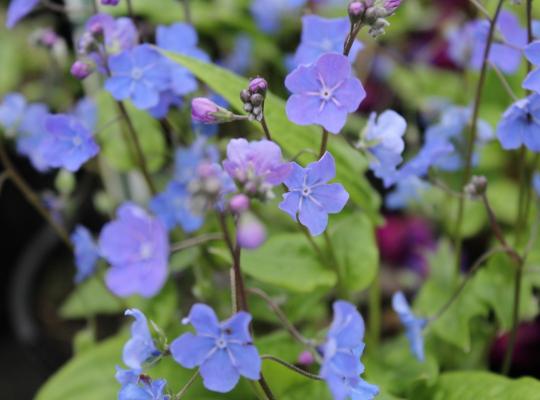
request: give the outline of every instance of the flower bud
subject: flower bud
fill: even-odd
[[[76,78],[80,80],[82,80],[89,76],[92,72],[92,68],[88,63],[78,60],[72,64],[70,71],[72,75]]]
[[[470,182],[465,186],[464,190],[465,194],[472,198],[477,198],[482,196],[486,193],[488,182],[486,176],[473,176]]]
[[[352,24],[359,22],[361,19],[366,9],[365,5],[363,2],[359,1],[354,1],[349,4],[348,9],[348,14]]]
[[[386,0],[384,4],[384,7],[388,14],[389,15],[393,13],[401,4],[401,0]]]
[[[264,99],[264,98],[261,94],[257,93],[250,97],[250,103],[254,106],[259,106],[263,103]]]
[[[247,89],[245,89],[241,91],[240,96],[241,100],[245,103],[249,102],[251,97],[251,94],[249,90]]]
[[[250,201],[248,197],[244,194],[237,194],[231,198],[229,205],[231,210],[235,213],[240,214],[248,210],[250,206]]]
[[[268,84],[266,80],[264,78],[258,77],[251,80],[248,87],[250,92],[254,94],[255,93],[259,93],[263,95],[265,94],[268,88]]]
[[[255,249],[261,246],[264,242],[266,238],[266,230],[262,223],[251,213],[243,213],[240,217],[238,222],[237,237],[238,243],[242,248],[251,249]]]
[[[300,353],[297,360],[298,364],[305,366],[309,366],[313,364],[315,361],[315,360],[311,352],[307,351],[302,351],[304,352]]]
[[[228,122],[235,120],[234,114],[230,111],[217,105],[217,104],[207,98],[203,98],[199,97],[192,100],[192,119],[193,121],[205,124],[214,124]]]

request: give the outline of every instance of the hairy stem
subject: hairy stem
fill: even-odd
[[[266,121],[264,115],[260,122],[264,132],[266,139],[270,141],[273,141],[271,134]]]
[[[462,188],[469,182],[472,172],[472,161],[477,133],[477,124],[484,85],[485,85],[488,65],[488,60],[494,37],[496,22],[501,11],[504,0],[499,0],[497,6],[493,19],[491,20],[486,45],[483,56],[482,66],[474,100],[472,115],[470,122],[470,132],[468,137],[465,158],[465,164],[462,182]],[[456,268],[458,271],[461,267],[462,239],[462,228],[464,216],[465,197],[459,199],[458,211],[456,221],[454,239],[455,237],[456,259]]]
[[[279,358],[271,355],[263,355],[262,354],[261,359],[265,360],[269,360],[277,363],[301,375],[310,379],[311,379],[320,381],[324,379],[321,376],[314,374],[308,372]]]
[[[0,135],[0,160],[5,168],[5,173],[15,185],[34,209],[49,223],[55,232],[66,246],[71,250],[72,248],[72,244],[68,234],[64,227],[57,223],[49,212],[42,203],[39,197],[32,189],[20,174],[12,162],[4,145],[3,140]]]

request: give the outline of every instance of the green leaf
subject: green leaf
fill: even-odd
[[[136,155],[131,138],[123,121],[119,116],[120,114],[114,100],[108,92],[100,91],[95,97],[99,111],[98,140],[102,149],[102,153],[111,165],[122,171],[127,171],[138,168]],[[158,170],[165,162],[167,153],[166,144],[160,129],[159,122],[150,116],[147,112],[137,109],[128,102],[124,103],[135,128],[148,167],[151,172]]]
[[[351,200],[365,211],[373,221],[380,222],[378,211],[380,204],[380,197],[362,174],[367,170],[368,163],[364,156],[348,146],[340,136],[332,136],[329,142],[328,148],[336,160],[337,168],[336,181],[342,183],[350,194]],[[298,126],[289,121],[285,113],[285,101],[269,92],[265,102],[265,116],[273,138],[290,158],[305,149],[318,149],[321,138],[321,129],[314,126]],[[175,62],[190,70],[194,75],[227,100],[235,110],[242,111],[242,103],[239,97],[239,93],[248,86],[248,80],[216,65],[173,53],[168,52],[164,53]],[[262,133],[259,122],[253,125]]]
[[[421,315],[428,317],[435,315],[449,301],[462,281],[455,267],[455,255],[447,242],[440,242],[438,250],[430,259],[431,273],[429,278],[424,284],[415,302],[416,307]],[[444,340],[466,351],[470,351],[471,342],[469,325],[472,318],[486,315],[488,310],[487,306],[476,294],[474,282],[470,282],[446,311],[437,319],[428,326],[429,330]]]
[[[115,314],[123,311],[123,304],[113,295],[107,290],[103,283],[99,282],[97,277],[93,277],[80,284],[68,297],[62,305],[59,311],[60,315],[64,318],[72,319],[77,318],[84,318],[100,314]]]
[[[356,213],[355,214],[346,216],[333,226],[331,237],[338,264],[343,286],[349,291],[360,291],[368,287],[376,276],[378,269],[378,249],[375,238],[373,225],[365,215]]]
[[[512,400],[538,400],[540,391],[540,381],[530,378],[524,378],[513,380],[493,373],[476,371],[449,372],[442,375],[435,386],[417,390],[412,397],[416,400],[493,400],[497,399]]]
[[[279,234],[273,236],[259,249],[252,251],[244,251],[242,255],[242,268],[245,273],[262,282],[281,287],[292,291],[303,292],[309,292],[321,286],[330,287],[336,282],[336,277],[334,272],[325,269],[313,252],[306,239],[302,234]]]

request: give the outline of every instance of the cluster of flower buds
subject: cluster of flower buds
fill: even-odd
[[[385,28],[390,25],[386,18],[392,15],[400,5],[402,0],[353,0],[348,7],[348,13],[352,23],[355,24],[360,23],[360,24],[369,26],[369,34],[374,37],[380,36],[385,33]]]
[[[251,80],[247,89],[241,90],[240,97],[244,105],[243,104],[244,111],[246,111],[250,120],[262,121],[264,114],[264,103],[268,86],[267,80],[258,77]]]
[[[464,193],[469,197],[473,199],[479,198],[485,195],[487,188],[488,182],[486,176],[473,176],[468,184],[464,188]]]
[[[236,115],[232,112],[220,106],[208,98],[197,97],[192,100],[192,121],[204,124],[215,124],[231,122],[243,117]]]
[[[230,180],[218,164],[210,162],[203,162],[197,167],[196,176],[192,179],[188,185],[188,189],[191,194],[190,208],[193,213],[198,214],[203,214],[214,207],[221,199],[223,193],[227,191],[227,184]]]

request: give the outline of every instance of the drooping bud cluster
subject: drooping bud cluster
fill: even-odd
[[[486,193],[488,182],[486,176],[473,176],[468,184],[464,187],[464,191],[467,196],[471,198],[477,198],[482,197]]]
[[[358,23],[369,26],[369,34],[374,37],[377,37],[385,33],[385,28],[390,25],[386,18],[392,15],[400,5],[402,0],[353,0],[348,7],[348,13],[352,23],[354,24]]]
[[[264,114],[264,103],[268,86],[267,81],[263,78],[258,77],[251,80],[247,89],[242,90],[240,97],[244,104],[243,108],[248,114],[248,119],[253,120],[262,121]]]

